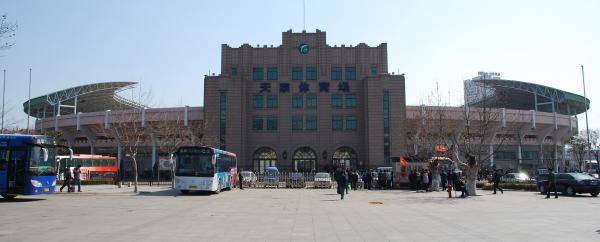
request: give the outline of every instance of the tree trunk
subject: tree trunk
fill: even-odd
[[[138,168],[137,163],[136,156],[134,153],[132,156],[134,172],[134,192],[137,193],[138,191]]]
[[[477,195],[476,192],[476,186],[478,171],[478,166],[476,165],[474,166],[469,166],[467,167],[465,177],[466,175],[466,180],[465,184],[467,192],[468,192],[469,196],[473,196]]]

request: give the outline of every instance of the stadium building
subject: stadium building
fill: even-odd
[[[458,107],[441,107],[407,106],[405,102],[405,76],[388,73],[387,47],[385,43],[372,47],[362,43],[355,46],[329,46],[326,41],[326,33],[318,30],[314,33],[294,33],[290,30],[283,33],[281,46],[252,46],[245,44],[237,48],[222,44],[220,75],[205,76],[204,107],[150,108],[119,96],[119,92],[133,87],[134,82],[119,82],[99,83],[70,88],[31,99],[31,116],[36,118],[36,130],[41,133],[61,133],[60,138],[78,153],[92,153],[117,156],[127,170],[129,157],[124,156],[123,147],[110,131],[115,122],[144,126],[145,132],[138,157],[140,171],[151,171],[160,157],[166,155],[159,142],[168,128],[182,129],[193,135],[180,145],[200,144],[223,148],[237,154],[239,167],[259,171],[269,166],[276,166],[285,171],[320,171],[340,167],[364,169],[390,165],[391,157],[413,155],[419,150],[413,138],[423,121],[426,110],[436,107],[444,112],[444,122],[450,130],[459,130],[466,125],[477,125],[477,119],[465,123],[465,110],[481,108],[485,99],[486,106],[500,109],[502,114],[494,129],[495,134],[504,137],[500,150],[494,150],[496,139],[489,140],[489,163],[507,169],[521,169],[531,170],[545,166],[550,162],[561,168],[571,166],[564,144],[578,131],[576,115],[584,111],[589,101],[578,95],[535,84],[501,79],[494,73],[481,73],[478,77],[465,81],[465,105]],[[114,117],[135,116],[128,120]],[[24,110],[27,114],[29,102],[25,102]]]

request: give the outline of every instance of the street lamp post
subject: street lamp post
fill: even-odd
[[[31,76],[32,70],[33,69],[29,68],[29,78],[28,95],[28,109],[27,116],[28,114],[27,121],[27,125],[26,130],[27,128],[27,134],[29,134],[29,130],[31,105],[30,106],[31,98]]]
[[[588,104],[586,94],[585,80],[584,71],[584,67],[585,66],[581,65],[582,78],[584,95],[585,112],[586,124],[587,144],[587,156],[591,163],[591,158],[590,151],[591,147],[590,140],[590,136],[588,120],[588,113],[587,115],[588,108]]]

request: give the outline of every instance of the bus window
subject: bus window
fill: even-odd
[[[5,150],[0,150],[0,171],[3,171],[7,169],[7,151]]]

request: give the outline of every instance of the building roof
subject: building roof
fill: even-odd
[[[137,108],[142,108],[143,105],[119,96],[117,92],[133,88],[136,82],[103,82],[84,85],[70,88],[43,95],[29,100],[23,103],[24,112],[28,114],[28,106],[30,101],[31,109],[30,116],[40,118],[55,116],[58,112],[60,104],[60,115],[75,113],[75,106],[77,112],[95,112],[107,110],[119,110]]]
[[[560,114],[570,115],[574,115],[582,113],[589,109],[590,101],[582,96],[565,91],[542,85],[520,81],[499,79],[499,74],[489,75],[489,73],[481,73],[478,77],[465,81],[465,90],[466,104],[474,106],[482,106],[484,100],[488,103],[488,107],[527,110],[535,110],[547,112],[556,112]]]

